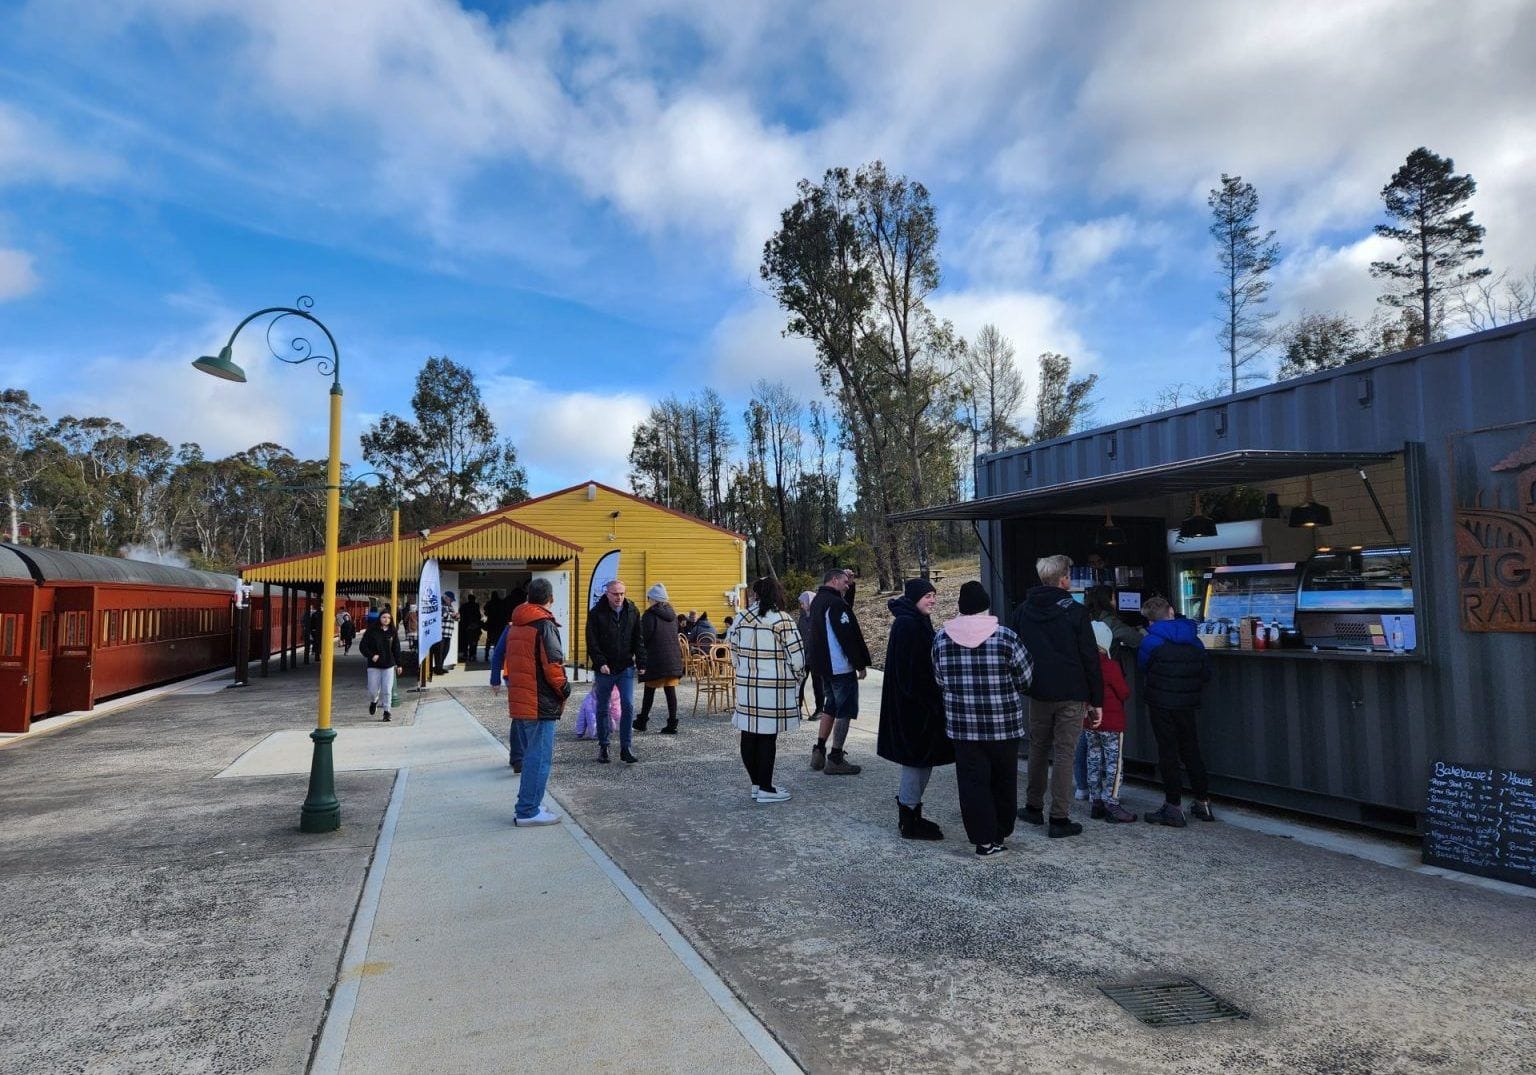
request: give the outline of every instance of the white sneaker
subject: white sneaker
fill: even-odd
[[[544,826],[558,823],[561,819],[559,815],[541,807],[539,813],[528,819],[514,818],[514,824],[519,827]]]
[[[751,797],[754,801],[757,799],[759,792],[759,786],[753,785],[750,790]]]
[[[780,785],[775,791],[764,791],[756,788],[754,798],[757,803],[772,803],[785,801],[791,798],[789,791]]]

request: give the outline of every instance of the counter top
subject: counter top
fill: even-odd
[[[1397,654],[1360,650],[1320,650],[1315,652],[1309,647],[1293,649],[1278,649],[1250,650],[1226,648],[1214,648],[1207,651],[1214,657],[1236,657],[1249,659],[1283,661],[1317,661],[1418,664],[1426,662],[1426,657],[1420,652]]]

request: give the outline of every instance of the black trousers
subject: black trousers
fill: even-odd
[[[1013,833],[1016,815],[1018,739],[984,741],[956,740],[954,744],[957,784],[963,822],[969,840],[976,845],[999,843]]]
[[[648,719],[653,705],[656,692],[658,688],[647,685],[643,690],[642,704],[639,717]],[[663,688],[669,721],[675,721],[677,717],[677,696],[675,687],[669,686]]]
[[[1166,802],[1178,806],[1181,801],[1182,783],[1180,777],[1181,764],[1188,777],[1190,788],[1196,800],[1205,800],[1208,796],[1208,778],[1199,747],[1196,725],[1197,709],[1164,709],[1149,707],[1150,719],[1158,750],[1158,767],[1163,780]]]
[[[740,749],[743,763],[754,786],[767,790],[775,790],[772,780],[776,757],[777,734],[762,734],[742,731],[740,741]]]

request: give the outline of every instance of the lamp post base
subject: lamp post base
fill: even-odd
[[[340,806],[335,794],[332,745],[337,733],[331,728],[317,729],[310,734],[314,747],[308,794],[301,811],[300,830],[306,833],[322,833],[338,830],[340,823]]]

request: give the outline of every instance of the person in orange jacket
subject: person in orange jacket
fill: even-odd
[[[549,580],[535,579],[529,584],[527,600],[515,610],[507,634],[502,669],[508,695],[508,710],[512,723],[512,734],[518,736],[522,749],[522,768],[514,821],[517,827],[547,825],[557,823],[561,816],[544,808],[542,803],[551,766],[556,725],[572,690],[565,674],[558,624],[550,610],[554,598]]]

